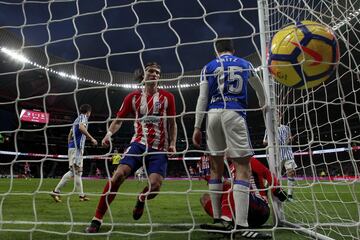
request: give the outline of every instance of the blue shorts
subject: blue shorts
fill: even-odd
[[[261,226],[266,223],[270,215],[270,209],[267,203],[262,199],[255,196],[255,194],[250,193],[249,196],[249,206],[248,219],[248,223],[250,227],[257,227]]]
[[[157,173],[165,177],[167,169],[167,163],[168,159],[167,154],[151,148],[147,148],[149,153],[155,152],[159,152],[155,154],[149,154],[144,157],[142,156],[134,156],[129,154],[139,155],[143,154],[146,150],[146,146],[142,144],[136,142],[132,142],[125,152],[124,151],[123,157],[120,162],[120,164],[124,164],[129,166],[132,170],[132,174],[138,169],[143,166],[143,162],[145,159],[145,164],[147,172],[150,176],[151,173]]]

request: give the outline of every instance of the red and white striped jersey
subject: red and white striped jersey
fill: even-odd
[[[132,92],[126,96],[117,114],[117,118],[124,118],[132,114],[135,118],[134,127],[135,132],[131,142],[137,142],[157,150],[163,151],[167,151],[169,144],[168,126],[167,124],[168,116],[175,116],[176,114],[174,95],[164,90],[160,89],[153,95],[148,95],[142,90],[137,90]]]
[[[208,169],[210,168],[209,157],[206,155],[202,155],[200,159],[202,167],[201,165],[201,167],[204,171],[204,169]]]

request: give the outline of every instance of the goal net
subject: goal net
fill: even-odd
[[[336,71],[329,80],[314,89],[300,90],[286,87],[270,80],[275,98],[276,108],[280,113],[280,119],[274,119],[277,124],[283,124],[290,127],[293,139],[291,143],[297,165],[296,174],[297,183],[294,189],[295,203],[283,204],[282,212],[284,219],[283,226],[302,229],[307,234],[309,230],[326,235],[322,236],[311,235],[316,238],[325,239],[329,238],[338,239],[359,239],[359,155],[358,151],[359,139],[359,88],[360,84],[359,71],[359,52],[358,35],[360,7],[360,1],[270,1],[266,11],[268,21],[266,23],[270,38],[280,29],[290,24],[306,20],[322,23],[332,29],[335,33],[340,45],[340,60]],[[277,172],[285,177],[285,173],[281,171],[281,166],[276,165]]]
[[[161,87],[173,93],[176,99],[178,133],[177,154],[169,159],[167,176],[160,193],[155,199],[146,202],[144,215],[139,222],[130,218],[136,198],[147,182],[131,179],[122,185],[115,200],[110,206],[98,239],[201,239],[222,237],[221,232],[213,231],[211,236],[198,225],[211,221],[199,203],[199,198],[209,191],[205,181],[199,181],[198,159],[207,152],[194,149],[191,144],[196,102],[201,68],[214,58],[214,41],[220,38],[234,39],[237,55],[251,61],[265,82],[270,103],[265,126],[262,110],[258,106],[254,92],[249,89],[249,102],[248,121],[252,144],[257,158],[270,167],[282,181],[283,188],[287,190],[287,176],[279,161],[279,150],[282,146],[275,140],[266,147],[262,144],[266,128],[273,139],[277,137],[276,125],[280,123],[290,127],[293,139],[290,144],[295,156],[296,168],[296,184],[293,189],[294,202],[279,203],[270,200],[273,216],[259,231],[271,232],[274,239],[301,239],[305,237],[323,239],[360,239],[359,176],[360,129],[359,96],[360,79],[359,58],[360,0],[301,0],[215,1],[137,0],[119,1],[101,0],[93,1],[71,0],[47,1],[0,1],[0,99],[0,239],[90,239],[83,229],[89,224],[106,181],[110,178],[114,169],[110,160],[115,150],[124,151],[133,134],[133,119],[126,119],[121,129],[114,137],[110,149],[86,146],[83,178],[84,190],[91,201],[79,203],[74,183],[69,182],[62,192],[62,203],[55,203],[49,195],[68,168],[67,153],[67,135],[82,103],[92,104],[93,111],[89,121],[89,131],[100,143],[126,94],[141,87],[134,81],[132,72],[150,61],[158,61],[162,66]],[[266,49],[272,36],[285,25],[308,19],[333,28],[340,46],[340,61],[335,73],[319,87],[303,90],[289,88],[274,81],[267,71]],[[275,118],[278,110],[282,118]]]

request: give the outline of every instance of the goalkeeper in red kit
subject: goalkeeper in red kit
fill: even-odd
[[[249,194],[249,204],[248,219],[249,227],[255,228],[264,224],[268,219],[270,215],[270,209],[268,204],[268,200],[265,183],[265,179],[267,181],[268,185],[271,189],[272,194],[280,201],[284,201],[287,199],[287,195],[279,185],[279,180],[270,172],[271,171],[253,156],[250,160],[251,169],[252,173],[250,179],[251,190]],[[224,231],[233,229],[233,220],[235,216],[231,213],[234,212],[234,201],[231,189],[231,183],[227,181],[228,182],[224,182],[223,193],[221,197],[221,219],[213,224],[202,224],[201,227],[205,229],[220,230]],[[201,204],[206,212],[211,216],[213,216],[210,196],[206,193],[200,199]],[[231,174],[233,175],[235,169],[233,165],[230,165]],[[267,236],[271,239],[271,234]],[[245,232],[241,234],[247,234]],[[256,234],[254,231],[252,234]]]

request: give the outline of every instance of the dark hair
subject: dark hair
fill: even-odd
[[[136,81],[141,82],[143,80],[144,74],[144,69],[145,69],[150,66],[153,66],[161,70],[161,66],[156,62],[149,62],[144,65],[144,68],[139,68],[134,71],[134,77]]]
[[[79,113],[85,114],[90,111],[90,113],[92,109],[91,105],[87,104],[82,104],[80,107],[79,111],[81,112]]]
[[[234,50],[234,45],[232,40],[230,39],[223,39],[221,40],[217,40],[215,43],[216,50],[218,53],[223,52],[233,52]]]

